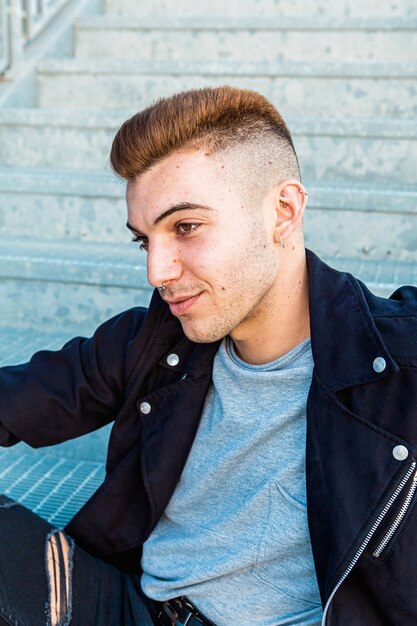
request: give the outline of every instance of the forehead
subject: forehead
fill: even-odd
[[[171,205],[183,202],[200,203],[205,205],[218,204],[226,201],[239,200],[239,187],[228,179],[227,168],[221,159],[210,156],[203,149],[191,152],[174,153],[141,175],[134,181],[127,184],[126,196],[129,212],[158,211]]]

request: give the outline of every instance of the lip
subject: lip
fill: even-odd
[[[185,297],[170,299],[165,300],[169,306],[172,314],[177,316],[186,313],[194,304],[200,296],[202,294],[199,294],[192,296],[184,298]]]

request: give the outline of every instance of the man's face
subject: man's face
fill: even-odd
[[[272,214],[262,198],[258,199],[259,206],[248,208],[248,199],[236,177],[225,175],[226,167],[217,159],[213,159],[200,150],[186,153],[175,153],[127,185],[128,222],[147,254],[148,281],[155,287],[166,286],[161,296],[169,305],[172,313],[180,319],[185,334],[192,340],[198,342],[210,342],[231,334],[232,338],[243,340],[252,336],[270,306],[268,297],[277,275],[277,258],[271,230]]]

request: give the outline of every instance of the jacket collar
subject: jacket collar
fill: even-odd
[[[351,386],[372,382],[396,373],[400,369],[386,347],[372,317],[360,283],[350,273],[337,271],[329,266],[311,251],[306,250],[309,281],[309,289],[311,340],[312,350],[316,373],[329,390],[335,392]],[[149,315],[155,335],[154,339],[159,343],[167,345],[167,351],[159,362],[161,366],[182,371],[203,370],[206,366],[210,367],[220,342],[208,344],[196,344],[185,338],[179,320],[170,313],[169,308],[162,300],[156,289],[149,306]],[[372,368],[376,357],[382,357],[385,362],[385,369],[379,373]],[[167,364],[167,356],[172,353],[178,354],[179,360],[178,365],[173,367]]]
[[[309,279],[309,290],[311,337],[312,350],[316,373],[329,390],[335,392],[351,386],[372,382],[391,375],[399,371],[399,367],[391,356],[379,333],[362,290],[360,282],[348,273],[335,270],[319,259],[313,252],[306,250]],[[374,370],[373,363],[378,356],[385,360],[385,369],[379,373]]]

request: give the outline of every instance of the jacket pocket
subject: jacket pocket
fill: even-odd
[[[385,557],[394,546],[408,517],[416,502],[417,482],[417,464],[414,460],[400,483],[390,498],[391,506],[368,550],[374,558],[381,559]]]

